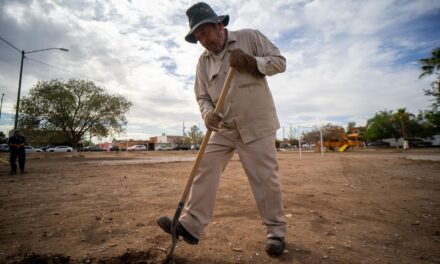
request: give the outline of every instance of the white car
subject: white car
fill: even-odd
[[[73,150],[73,148],[68,146],[55,146],[57,147],[50,148],[45,151],[47,152],[72,152]]]
[[[30,146],[25,146],[25,152],[27,153],[42,152],[43,152],[43,150],[38,148],[34,148]]]
[[[171,146],[163,145],[156,145],[155,148],[155,150],[163,151],[172,150],[172,147]]]
[[[146,151],[146,147],[143,145],[133,145],[135,146],[128,147],[127,150],[130,151]]]

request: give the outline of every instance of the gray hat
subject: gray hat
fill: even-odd
[[[229,15],[218,16],[209,5],[203,2],[195,4],[188,9],[186,13],[187,17],[188,17],[190,30],[186,36],[185,35],[185,40],[191,43],[197,43],[197,39],[195,37],[193,33],[200,25],[208,23],[214,23],[214,24],[218,23],[223,22],[224,26],[227,26],[229,21]]]

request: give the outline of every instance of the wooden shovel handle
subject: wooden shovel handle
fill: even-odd
[[[213,130],[208,129],[205,135],[199,150],[194,164],[193,165],[190,175],[183,193],[182,194],[180,202],[185,203],[186,200],[193,182],[197,171],[199,167],[207,146],[210,137]],[[218,114],[221,110],[224,104],[227,95],[230,89],[232,81],[236,72],[236,68],[230,67],[227,77],[224,84],[219,98],[216,105],[214,112]]]

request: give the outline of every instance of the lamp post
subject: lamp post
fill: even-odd
[[[20,102],[21,84],[22,80],[23,64],[25,56],[25,54],[33,53],[38,52],[49,50],[55,50],[53,49],[64,51],[66,52],[70,50],[63,48],[47,48],[45,49],[35,50],[27,52],[23,50],[19,51],[21,52],[21,61],[20,70],[19,81],[17,98],[16,111],[14,126],[14,130],[15,128],[16,130],[18,123],[19,106]],[[18,50],[18,49],[14,47],[14,48]]]
[[[4,94],[3,92],[2,94],[0,106],[0,118],[1,120],[2,106]]]

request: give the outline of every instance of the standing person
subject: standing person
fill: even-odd
[[[229,21],[229,15],[217,16],[210,6],[202,2],[191,6],[186,12],[189,22],[190,30],[184,40],[194,44],[198,42],[206,49],[199,58],[196,71],[195,94],[206,127],[214,131],[193,182],[189,197],[177,227],[177,234],[190,244],[197,244],[202,235],[202,231],[212,219],[217,191],[222,172],[233,155],[237,151],[251,187],[262,221],[266,228],[266,252],[271,255],[281,255],[285,248],[284,238],[286,230],[283,208],[275,144],[276,130],[280,127],[271,93],[269,89],[266,77],[285,71],[286,62],[276,46],[257,30],[245,29],[237,31],[230,31],[225,28]],[[232,87],[221,113],[217,115],[214,110],[230,66],[235,67],[238,71],[232,83]],[[165,232],[170,233],[172,220],[167,216],[161,216],[157,222]]]
[[[25,150],[25,144],[26,140],[24,136],[22,136],[19,130],[15,129],[12,136],[9,138],[8,143],[10,151],[10,159],[11,173],[9,174],[13,175],[16,174],[17,170],[16,160],[18,159],[19,166],[21,174],[22,173],[24,173],[26,157]]]

